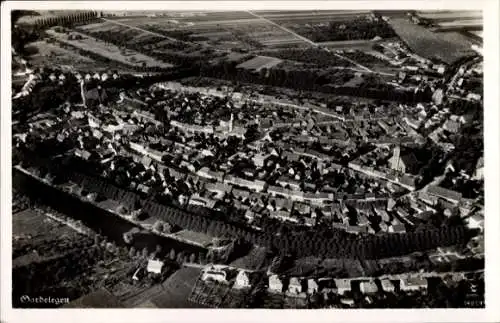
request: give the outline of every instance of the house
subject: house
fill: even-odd
[[[146,269],[148,273],[161,274],[164,263],[162,261],[150,259],[148,262],[147,267],[147,269]]]
[[[388,292],[394,292],[395,288],[394,284],[388,279],[383,279],[379,282],[381,282],[381,286],[383,291]]]
[[[350,280],[344,279],[335,279],[335,284],[337,288],[337,293],[341,295],[345,294],[345,292],[347,292],[351,291],[351,284]]]
[[[400,289],[403,291],[416,291],[421,290],[427,288],[427,281],[425,278],[412,276],[414,277],[410,277],[401,279],[400,284]]]
[[[137,191],[138,190],[146,194],[147,194],[150,192],[151,188],[148,186],[143,184],[139,184],[137,187]]]
[[[271,275],[270,277],[269,275],[268,290],[269,292],[274,293],[281,293],[283,289],[283,284],[281,280],[279,279],[278,275]]]
[[[248,288],[251,287],[248,275],[244,270],[240,270],[237,275],[234,283],[233,288],[240,289]]]
[[[448,131],[452,133],[457,133],[460,127],[460,123],[456,121],[452,120],[447,120],[443,126],[443,129]]]
[[[478,213],[466,218],[466,222],[468,227],[471,229],[481,229],[481,231],[484,227],[484,217],[482,214]]]
[[[314,294],[318,292],[318,285],[314,279],[308,279],[307,282],[307,293],[310,294]]]
[[[404,225],[400,223],[396,224],[391,224],[389,227],[388,232],[393,233],[405,233],[406,231],[406,229]]]
[[[360,291],[364,294],[369,294],[376,293],[378,290],[378,288],[375,282],[373,281],[364,281],[360,282]]]
[[[288,288],[288,293],[293,294],[300,294],[302,291],[302,285],[298,277],[291,277],[290,280]]]
[[[227,276],[225,271],[223,269],[218,266],[213,265],[209,265],[202,271],[202,275],[201,278],[203,281],[212,280],[219,282],[227,283],[226,276]]]

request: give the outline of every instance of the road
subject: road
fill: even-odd
[[[287,28],[279,24],[264,17],[254,13],[250,11],[246,11],[251,15],[267,22],[294,36],[309,44],[314,47],[320,48],[330,53],[332,53],[329,49],[321,46],[307,38],[302,36]],[[356,66],[357,66],[367,72],[368,72],[377,73],[367,67],[360,64],[348,58],[336,53],[333,53],[336,56],[347,61]]]

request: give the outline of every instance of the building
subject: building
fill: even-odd
[[[202,272],[202,274],[201,278],[203,281],[212,280],[220,282],[227,283],[226,276],[226,272],[217,266],[212,265],[208,265]]]
[[[396,146],[393,152],[393,156],[389,160],[389,164],[392,169],[402,173],[411,173],[415,171],[418,165],[418,161],[413,153],[405,154],[401,154],[400,146]]]
[[[456,121],[452,120],[447,120],[443,126],[443,129],[448,131],[452,133],[456,133],[458,132],[460,127],[460,123]]]
[[[400,289],[403,291],[418,291],[427,288],[427,281],[425,278],[419,277],[407,277],[409,278],[405,278],[401,279],[400,284]]]
[[[298,277],[291,277],[290,280],[288,288],[288,293],[293,294],[300,294],[302,291],[302,285]]]
[[[147,270],[148,273],[161,274],[164,263],[161,261],[152,259],[148,261]]]
[[[269,279],[268,286],[268,291],[272,293],[281,293],[283,289],[283,284],[278,275],[272,275],[267,279]]]
[[[378,290],[378,288],[375,282],[373,281],[364,281],[360,282],[360,291],[364,294],[369,294],[376,293]]]
[[[335,284],[337,288],[337,293],[341,295],[345,294],[347,292],[351,291],[351,284],[350,280],[344,279],[335,279]]]
[[[482,214],[478,213],[466,218],[466,222],[468,227],[471,229],[479,229],[483,230],[484,228],[484,217]]]
[[[248,275],[244,270],[240,270],[237,275],[234,283],[233,288],[240,289],[248,288],[251,287],[250,282]]]
[[[313,279],[308,279],[307,282],[307,290],[308,294],[313,294],[317,293],[319,288],[317,282]]]
[[[381,286],[383,291],[388,292],[394,292],[395,288],[394,284],[388,279],[382,279],[381,282]]]

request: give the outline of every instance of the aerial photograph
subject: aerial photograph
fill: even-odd
[[[11,12],[12,96],[12,307],[17,308],[143,308],[334,309],[485,308],[483,93],[483,11],[445,10],[387,10],[315,10],[185,11],[15,10]]]

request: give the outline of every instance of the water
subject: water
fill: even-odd
[[[64,214],[76,220],[80,220],[83,224],[107,237],[107,239],[113,241],[119,246],[126,246],[122,235],[137,226],[115,215],[92,204],[81,201],[79,198],[59,190],[28,175],[17,169],[13,168],[13,184],[14,188],[32,197],[40,199],[43,203]],[[138,250],[142,250],[145,246],[149,252],[155,251],[156,245],[161,245],[163,252],[168,252],[172,249],[175,249],[176,253],[182,251],[188,255],[192,253],[198,254],[200,252],[207,252],[204,248],[188,244],[172,239],[145,232],[142,228],[138,228],[142,231],[134,235],[133,246]]]

